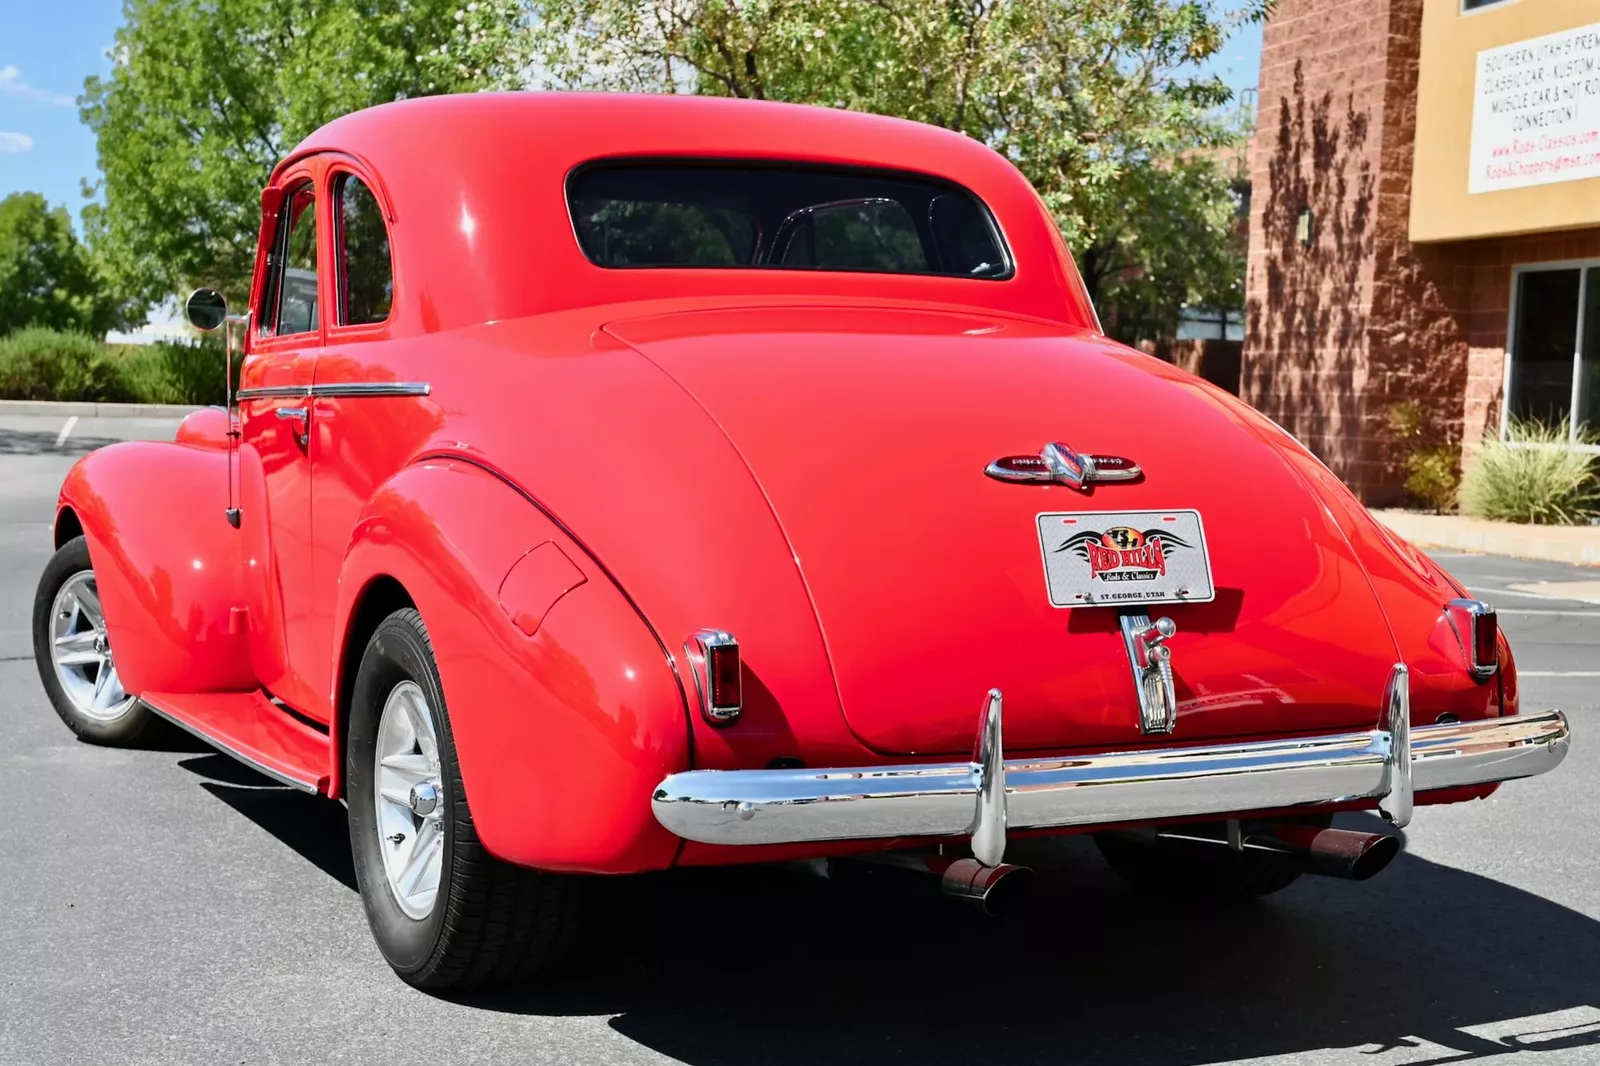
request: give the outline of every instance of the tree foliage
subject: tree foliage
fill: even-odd
[[[0,336],[29,326],[102,335],[118,323],[118,308],[90,254],[73,232],[70,216],[64,207],[51,209],[42,194],[21,191],[0,199]]]
[[[1233,165],[1244,131],[1225,84],[1198,68],[1243,20],[1261,18],[1272,0],[1252,0],[1236,15],[1219,17],[1201,0],[729,0],[475,0],[465,4],[455,38],[438,49],[459,76],[514,87],[528,84],[635,91],[694,92],[825,105],[900,116],[958,130],[988,144],[1016,164],[1040,192],[1074,252],[1108,327],[1127,339],[1171,333],[1183,305],[1242,309],[1243,247],[1238,237]]]
[[[88,79],[81,115],[97,137],[104,206],[85,210],[87,235],[132,294],[151,303],[195,285],[209,285],[238,298],[248,286],[260,214],[260,191],[274,165],[308,133],[343,113],[405,97],[473,88],[478,83],[438,52],[457,28],[457,0],[126,0],[126,22],[116,35],[111,76]]]

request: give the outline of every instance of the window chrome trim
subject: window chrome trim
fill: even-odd
[[[343,382],[304,386],[269,386],[245,388],[237,391],[235,398],[240,401],[275,398],[307,399],[311,398],[364,397],[417,397],[431,395],[431,384],[424,382]]]

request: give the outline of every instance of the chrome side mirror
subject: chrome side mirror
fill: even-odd
[[[202,332],[211,332],[221,327],[227,319],[227,307],[225,298],[214,289],[200,288],[193,291],[187,299],[185,308],[187,319],[193,327]]]

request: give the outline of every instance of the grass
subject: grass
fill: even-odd
[[[1506,439],[1486,439],[1476,460],[1465,472],[1458,495],[1463,513],[1510,522],[1546,524],[1582,524],[1600,514],[1600,479],[1596,473],[1596,455],[1575,448],[1566,420],[1556,424],[1515,420],[1508,424]],[[1592,445],[1600,440],[1594,433],[1579,433],[1577,443]]]

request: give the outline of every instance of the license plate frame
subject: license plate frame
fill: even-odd
[[[1163,510],[1040,512],[1035,519],[1045,573],[1047,596],[1052,607],[1065,609],[1092,606],[1128,608],[1156,604],[1211,602],[1216,596],[1202,517],[1194,508]]]

